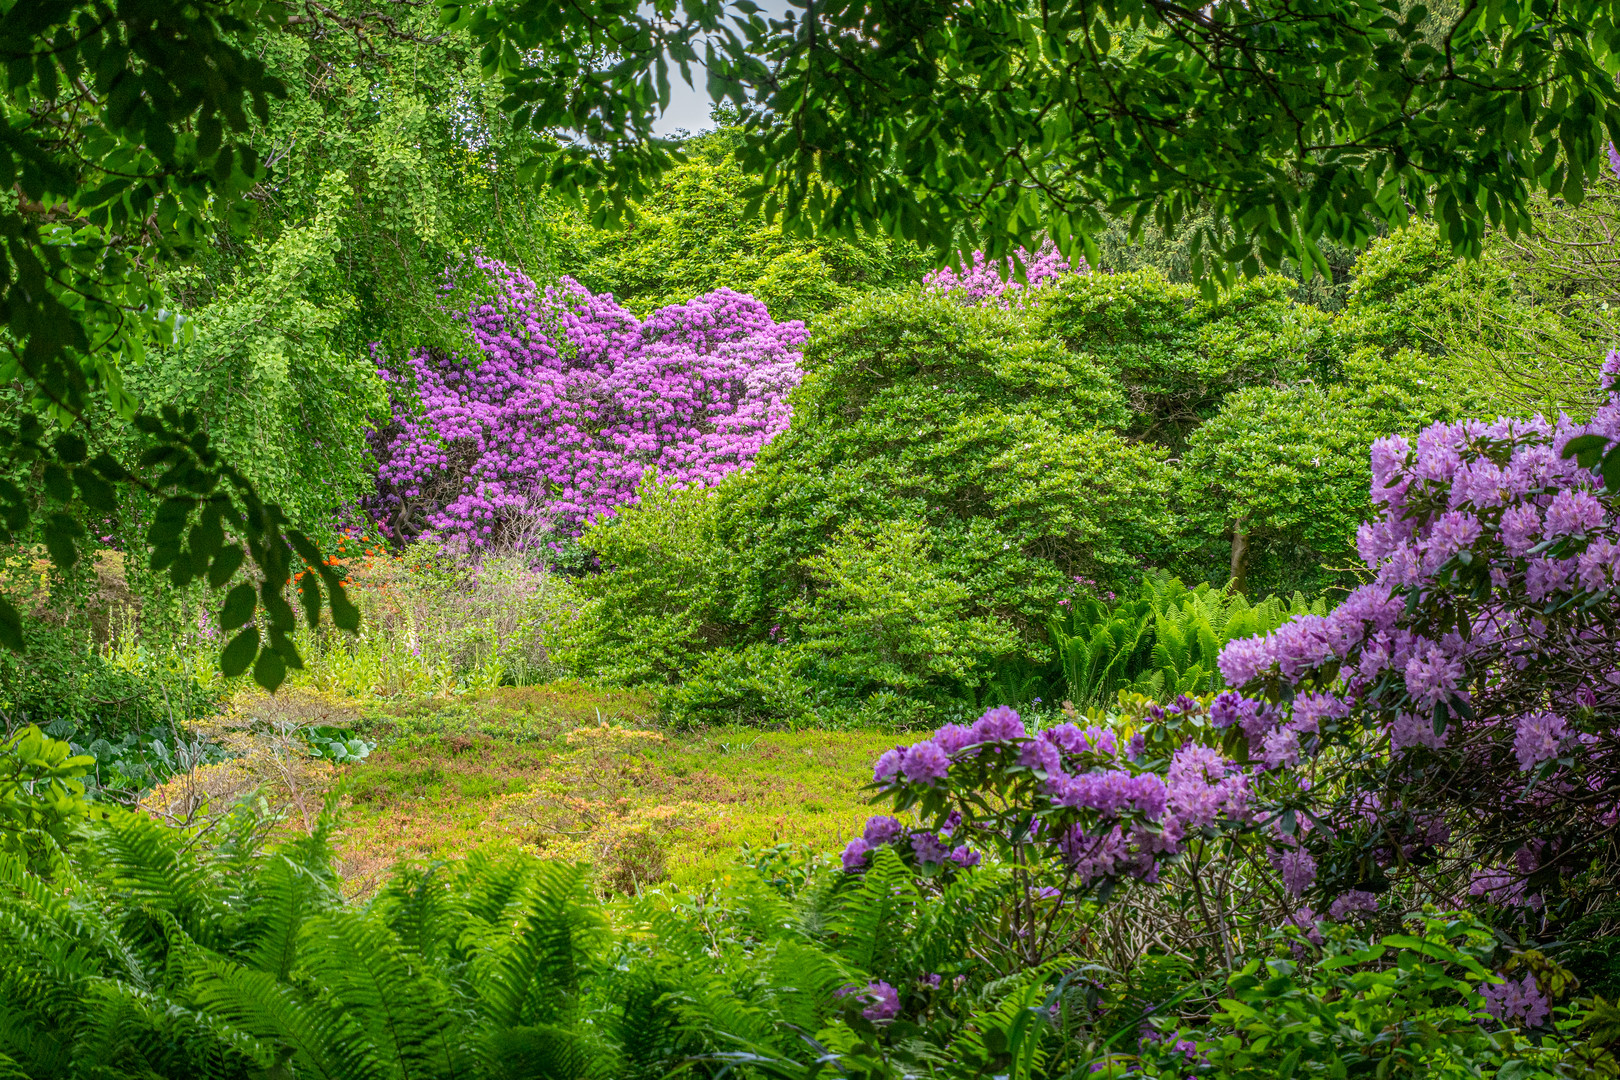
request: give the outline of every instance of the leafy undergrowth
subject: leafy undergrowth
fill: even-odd
[[[236,730],[280,731],[304,718],[327,727],[348,727],[376,747],[364,762],[289,773],[287,751],[260,751],[237,758],[228,777],[221,769],[221,796],[239,797],[246,767],[262,761],[263,796],[287,805],[289,825],[295,829],[326,792],[337,792],[343,809],[338,851],[351,892],[366,894],[398,863],[459,858],[479,849],[523,850],[548,857],[591,862],[603,891],[627,892],[662,880],[698,888],[727,873],[741,845],[797,844],[816,850],[838,850],[869,813],[862,788],[876,756],[893,744],[893,736],[871,731],[766,732],[717,728],[676,733],[659,727],[648,695],[562,683],[538,687],[504,688],[456,698],[394,706],[369,706],[306,691],[235,702]],[[147,806],[189,807],[195,780],[154,793]]]

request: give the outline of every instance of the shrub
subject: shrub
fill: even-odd
[[[1170,474],[1159,453],[1110,430],[1126,419],[1125,401],[1104,370],[1092,361],[1034,337],[1012,313],[917,295],[870,298],[825,318],[807,349],[807,380],[796,397],[796,423],[770,447],[755,470],[723,496],[720,537],[737,555],[736,618],[760,636],[815,584],[804,560],[825,549],[846,522],[908,520],[926,525],[931,555],[946,574],[968,587],[975,611],[1012,616],[1026,623],[1045,617],[1073,573],[1102,577],[1131,575],[1143,553],[1162,548]]]
[[[1338,577],[1328,568],[1352,562],[1356,527],[1371,513],[1366,460],[1374,441],[1387,435],[1469,415],[1485,405],[1484,394],[1455,379],[1450,360],[1407,349],[1386,358],[1377,350],[1363,348],[1346,359],[1339,382],[1248,387],[1229,396],[1218,413],[1193,431],[1180,465],[1177,490],[1195,560],[1202,554],[1213,577],[1226,571],[1234,588],[1244,589],[1257,556],[1271,564],[1257,568],[1271,586],[1317,590]]]
[[[42,869],[52,864],[68,840],[72,828],[89,817],[90,809],[85,797],[84,778],[95,762],[92,758],[74,754],[68,743],[46,737],[36,725],[28,725],[0,742],[0,852],[21,858],[28,866]]]
[[[611,682],[632,685],[676,682],[704,653],[727,640],[722,617],[727,555],[715,536],[716,499],[699,485],[683,489],[650,477],[638,489],[635,511],[608,516],[586,526],[582,540],[600,562],[600,573],[586,575],[577,581],[581,604],[577,618],[560,639],[561,656],[574,669]]]
[[[407,357],[407,372],[396,373],[393,422],[373,439],[380,465],[375,511],[386,536],[401,541],[429,531],[471,549],[576,535],[583,522],[633,501],[634,489],[649,468],[678,483],[713,484],[732,469],[746,466],[789,419],[784,395],[798,380],[798,349],[805,337],[802,323],[775,323],[758,300],[724,289],[636,320],[609,296],[594,296],[569,279],[542,291],[524,273],[480,257],[465,271],[477,288],[464,316],[472,355],[417,348]],[[494,296],[479,296],[486,277]]]
[[[1135,587],[1145,569],[1178,569],[1192,581],[1229,582],[1234,592],[1315,591],[1348,578],[1341,566],[1367,504],[1365,452],[1375,438],[1457,416],[1476,399],[1449,380],[1443,357],[1361,342],[1380,288],[1374,281],[1339,319],[1296,303],[1283,279],[1252,281],[1211,302],[1151,271],[1117,275],[1070,273],[1040,255],[1031,285],[1012,294],[996,268],[980,260],[963,279],[941,274],[920,292],[870,296],[822,318],[805,352],[805,380],[794,393],[794,422],[762,451],[754,468],[716,489],[702,580],[716,583],[700,604],[682,597],[681,653],[655,675],[673,683],[702,670],[702,690],[681,699],[682,716],[737,715],[798,684],[812,702],[901,693],[911,704],[884,714],[921,716],[939,700],[943,682],[923,693],[873,680],[857,691],[846,676],[884,665],[879,636],[843,634],[836,666],[826,648],[809,646],[806,620],[822,603],[827,555],[849,523],[912,522],[932,574],[965,590],[963,616],[1004,622],[1020,639],[1014,655],[983,650],[971,678],[950,677],[972,703],[1061,695],[1062,673],[1036,674],[1060,643],[1054,621],[1078,577],[1119,592]],[[628,580],[590,587],[660,605],[651,557],[620,552],[605,573]],[[1162,664],[1157,693],[1168,699],[1213,675],[1213,658],[1194,642]],[[600,670],[654,674],[610,659],[615,649],[639,650],[639,635],[604,626],[593,661]],[[1409,244],[1370,261],[1369,275],[1402,272]],[[606,607],[585,614],[584,623],[619,617]],[[775,638],[796,646],[788,654],[762,646]],[[1142,661],[1128,678],[1113,691],[1148,674]],[[749,650],[747,657],[721,658],[714,651]],[[1088,683],[1080,698],[1103,700]]]
[[[1527,937],[1547,938],[1612,905],[1616,867],[1614,792],[1620,788],[1620,753],[1615,722],[1620,713],[1620,634],[1615,598],[1620,576],[1616,491],[1592,469],[1586,445],[1620,437],[1619,352],[1604,365],[1608,401],[1588,425],[1533,419],[1432,425],[1415,440],[1381,439],[1372,451],[1374,517],[1357,536],[1369,580],[1328,616],[1302,618],[1263,639],[1235,642],[1221,655],[1221,671],[1248,696],[1230,695],[1217,702],[1223,717],[1242,726],[1252,759],[1277,772],[1276,806],[1308,817],[1315,827],[1297,837],[1302,872],[1295,889],[1329,902],[1353,896],[1399,907],[1468,894]]]
[[[817,585],[814,596],[788,609],[821,680],[837,685],[859,699],[882,691],[928,701],[959,687],[975,687],[988,660],[1015,651],[1019,642],[1004,624],[992,619],[968,616],[969,591],[943,575],[929,557],[926,530],[911,522],[890,522],[874,527],[858,522],[845,526],[826,549],[803,563]]]
[[[1332,376],[1338,365],[1339,346],[1330,317],[1317,309],[1290,301],[1292,283],[1278,276],[1247,280],[1213,301],[1199,299],[1194,287],[1172,283],[1155,270],[1121,274],[1072,276],[1043,291],[1040,303],[1029,308],[1036,334],[1059,342],[1109,373],[1130,402],[1129,430],[1134,435],[1178,449],[1198,424],[1217,413],[1227,395],[1250,386],[1283,385]]]

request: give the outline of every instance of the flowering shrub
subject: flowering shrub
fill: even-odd
[[[971,725],[946,724],[929,739],[888,751],[875,763],[874,784],[890,801],[895,815],[914,816],[918,824],[907,827],[894,815],[874,816],[841,853],[846,872],[866,870],[873,852],[888,847],[923,877],[947,877],[980,864],[986,851],[1015,872],[1014,919],[1023,926],[1016,946],[1026,964],[1044,962],[1081,914],[1071,903],[1061,919],[1035,908],[1041,900],[1061,901],[1089,892],[1105,900],[1125,881],[1157,882],[1162,862],[1180,855],[1189,837],[1245,828],[1249,818],[1249,779],[1237,764],[1192,736],[1212,734],[1198,702],[1185,697],[1157,712],[1162,721],[1139,733],[1123,748],[1110,727],[1069,722],[1034,731],[1010,707],[991,708]]]
[[[971,266],[965,266],[960,273],[948,266],[924,275],[923,291],[947,295],[971,303],[990,303],[1002,307],[1010,307],[1027,299],[1030,291],[1055,283],[1070,273],[1086,274],[1090,270],[1083,259],[1072,263],[1061,255],[1053,244],[1047,242],[1034,255],[1020,247],[1015,258],[1024,271],[1025,280],[1021,283],[1013,277],[1013,260],[989,261],[981,250],[973,253]]]
[[[1316,874],[1296,862],[1292,886],[1312,888],[1337,908],[1366,907],[1398,885],[1408,903],[1468,898],[1553,935],[1610,892],[1620,788],[1620,617],[1620,495],[1592,469],[1597,447],[1620,436],[1619,352],[1603,365],[1607,401],[1588,422],[1507,419],[1430,425],[1415,440],[1383,438],[1372,448],[1372,493],[1379,512],[1357,535],[1369,579],[1329,615],[1301,617],[1262,638],[1232,642],[1219,659],[1227,682],[1243,689],[1217,698],[1211,715],[1242,732],[1250,759],[1276,774],[1273,798],[1302,815],[1300,835]]]
[[[519,270],[479,257],[472,271],[486,277],[495,295],[470,306],[463,318],[476,358],[420,348],[407,356],[408,377],[384,372],[394,387],[393,422],[372,438],[380,464],[376,508],[389,536],[402,540],[429,531],[476,549],[497,543],[576,535],[582,523],[634,502],[637,482],[651,469],[678,485],[712,485],[729,472],[750,465],[761,448],[789,422],[786,394],[799,381],[798,362],[806,331],[800,322],[776,323],[754,298],[724,288],[638,320],[607,295],[593,295],[568,278],[542,290]]]

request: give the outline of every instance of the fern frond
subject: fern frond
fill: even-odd
[[[304,999],[293,987],[278,982],[267,973],[244,968],[215,957],[198,956],[190,963],[193,996],[200,1006],[216,1018],[282,1050],[301,1075],[319,1076],[325,1080],[372,1080],[384,1071],[368,1041],[363,1027],[340,1010],[322,1008]]]
[[[364,1030],[370,1051],[400,1077],[446,1079],[467,1075],[471,1063],[447,987],[421,964],[412,962],[379,915],[353,909],[332,911],[310,919],[299,945],[299,969],[321,992],[318,1009],[339,1011]]]
[[[271,975],[278,981],[287,981],[297,954],[299,933],[307,917],[338,905],[340,899],[321,878],[300,861],[278,854],[263,862],[255,883],[253,913],[258,921],[243,955],[248,966]]]
[[[587,899],[587,867],[542,861],[534,865],[529,879],[511,900],[499,923],[483,936],[473,962],[473,980],[492,1024],[511,1027],[554,1023],[569,1011],[584,976],[591,967],[605,927],[599,908]]]
[[[615,1056],[583,1026],[532,1025],[495,1030],[489,1037],[486,1054],[494,1076],[506,1080],[609,1080],[614,1077]]]
[[[98,890],[121,898],[125,911],[135,913],[144,910],[168,912],[196,940],[211,945],[224,920],[217,918],[222,906],[221,891],[212,887],[207,861],[186,850],[186,834],[166,827],[140,813],[118,813],[93,832],[89,842],[91,875]],[[122,928],[126,936],[144,932],[147,936],[130,941],[136,948],[151,951],[162,944],[151,935],[158,925],[125,917]]]
[[[919,896],[910,873],[892,848],[884,847],[875,853],[870,866],[855,885],[840,894],[840,904],[831,923],[838,937],[837,949],[857,970],[870,970],[878,957],[887,953],[898,925],[897,910],[916,906]]]

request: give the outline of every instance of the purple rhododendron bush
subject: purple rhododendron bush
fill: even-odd
[[[1299,857],[1297,816],[1281,806],[1294,782],[1254,757],[1247,734],[1224,718],[1229,700],[1183,697],[1164,708],[1138,698],[1119,715],[1079,717],[1039,727],[1005,706],[886,752],[875,764],[873,786],[885,806],[843,850],[832,906],[840,933],[853,936],[863,920],[882,928],[866,981],[841,990],[853,1032],[844,1047],[904,1062],[917,1035],[976,1057],[983,1050],[972,1034],[948,1031],[949,1017],[976,988],[1015,986],[1011,999],[1031,1026],[1021,1042],[1080,1075],[1179,1077],[1409,1075],[1585,1076],[1613,1060],[1580,1031],[1608,1006],[1572,996],[1577,982],[1558,961],[1463,897],[1395,904],[1365,888],[1345,889],[1313,913],[1302,893],[1321,891]]]
[[[971,904],[976,912],[966,951],[1000,970],[1046,971],[1048,1023],[1093,1035],[1116,1026],[1088,1060],[1091,1072],[1164,1076],[1391,1075],[1614,1075],[1604,1000],[1578,997],[1579,973],[1611,977],[1620,815],[1620,497],[1593,466],[1599,449],[1620,442],[1620,352],[1603,366],[1607,400],[1586,423],[1538,418],[1430,425],[1414,439],[1385,438],[1372,449],[1374,516],[1358,534],[1367,579],[1328,615],[1303,614],[1268,635],[1231,642],[1219,663],[1234,691],[1162,705],[1122,695],[1122,710],[1040,726],[1003,707],[886,752],[874,767],[874,789],[887,805],[841,853],[850,888],[908,882],[900,909],[925,936],[938,922],[931,905]],[[892,970],[862,990],[863,1016],[875,1024],[900,1023],[934,991],[898,992],[916,974]]]
[[[593,295],[568,277],[543,290],[521,272],[494,260],[478,258],[447,277],[447,299],[470,283],[475,299],[465,312],[455,312],[477,353],[463,356],[425,348],[411,351],[402,372],[383,371],[395,387],[392,423],[372,436],[380,468],[374,512],[388,538],[404,541],[428,532],[472,550],[574,537],[584,522],[637,502],[636,487],[650,470],[674,486],[711,485],[733,470],[745,467],[790,420],[786,394],[799,380],[798,362],[806,331],[800,321],[777,323],[755,298],[724,288],[638,319],[607,295]]]
[[[1358,534],[1368,580],[1327,616],[1303,616],[1262,638],[1231,643],[1219,663],[1234,691],[1216,699],[1211,715],[1242,732],[1249,757],[1263,769],[1294,824],[1291,891],[1329,902],[1366,892],[1368,904],[1469,903],[1491,908],[1535,938],[1559,937],[1604,916],[1617,867],[1620,784],[1620,602],[1620,497],[1568,445],[1579,437],[1620,438],[1619,352],[1603,368],[1608,400],[1586,424],[1537,419],[1433,425],[1414,440],[1384,439],[1373,448],[1373,492],[1382,512]]]

